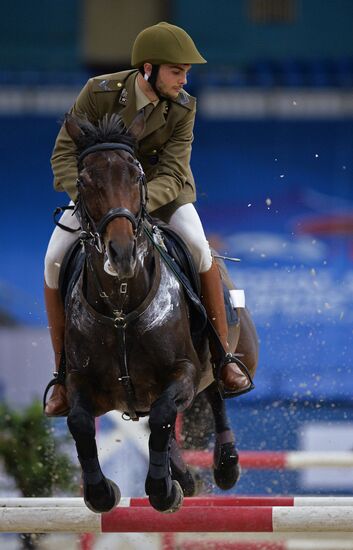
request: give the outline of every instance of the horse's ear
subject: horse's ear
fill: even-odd
[[[67,131],[72,140],[73,140],[77,145],[84,134],[84,133],[77,120],[75,117],[68,113],[65,116],[65,120],[64,124]]]
[[[140,138],[143,133],[145,129],[145,120],[143,111],[140,111],[134,119],[129,127],[127,131],[131,135],[137,140]]]

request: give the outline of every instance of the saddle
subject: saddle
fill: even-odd
[[[187,246],[178,233],[173,230],[170,226],[158,220],[154,220],[159,231],[160,231],[162,239],[168,255],[173,261],[173,270],[177,276],[177,278],[181,280],[191,308],[191,333],[202,331],[205,329],[207,322],[207,314],[201,302],[201,291],[200,278],[192,256]],[[229,326],[237,324],[239,320],[237,312],[232,303],[229,289],[223,281],[223,291],[227,320]],[[202,324],[198,325],[197,312],[200,316],[199,322]]]

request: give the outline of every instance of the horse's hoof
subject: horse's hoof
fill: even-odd
[[[172,487],[171,494],[169,497],[165,497],[153,495],[149,495],[149,501],[152,507],[158,511],[164,513],[172,513],[177,511],[181,508],[184,496],[183,491],[178,481],[172,480]]]
[[[177,481],[180,485],[182,489],[183,493],[185,497],[192,497],[197,495],[201,493],[204,487],[202,479],[199,473],[195,470],[188,467],[185,472],[181,471],[176,465],[171,462],[171,467],[172,479]]]
[[[111,480],[107,478],[105,478],[97,484],[87,484],[84,488],[84,501],[86,505],[92,512],[99,513],[108,512],[119,504],[121,498],[121,494],[118,486]]]
[[[220,489],[225,490],[229,490],[236,484],[240,477],[241,470],[240,468],[238,454],[233,443],[224,443],[219,447],[213,470],[215,482]]]

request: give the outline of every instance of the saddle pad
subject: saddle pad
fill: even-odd
[[[171,227],[166,224],[162,223],[158,220],[156,222],[162,234],[162,238],[169,255],[174,259],[187,281],[186,283],[192,291],[194,295],[190,301],[190,291],[187,292],[192,308],[198,310],[199,319],[192,319],[191,325],[192,327],[192,332],[197,332],[204,329],[205,316],[204,309],[201,303],[200,297],[201,293],[200,278],[196,268],[191,254],[187,246],[179,234],[174,231]],[[230,292],[223,281],[223,291],[228,325],[234,325],[238,323],[238,315],[231,298]]]
[[[163,240],[168,253],[177,263],[187,278],[197,296],[200,296],[201,291],[199,275],[192,256],[186,244],[177,232],[176,233],[169,225],[158,223],[158,226],[161,231]]]
[[[73,288],[79,277],[83,267],[85,258],[85,254],[81,243],[78,239],[72,245],[65,254],[60,271],[59,280],[59,287],[62,299],[66,309],[68,300],[72,292]]]
[[[226,313],[228,326],[231,326],[237,324],[239,320],[238,313],[230,294],[233,290],[229,290],[225,284],[224,282],[223,285],[223,290]]]

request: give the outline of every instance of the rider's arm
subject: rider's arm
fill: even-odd
[[[72,200],[75,200],[77,195],[76,184],[78,174],[77,169],[77,157],[76,146],[69,136],[63,124],[56,139],[51,159],[51,163],[54,176],[54,188],[59,191],[66,191]],[[92,91],[91,80],[89,80],[80,93],[70,111],[73,114],[79,116],[86,116],[93,121],[97,118],[95,101]]]
[[[164,146],[159,155],[159,162],[153,174],[153,178],[148,181],[148,210],[151,212],[175,200],[184,189],[186,181],[192,184],[191,180],[190,161],[193,137],[193,131],[195,116],[195,104],[192,109],[185,109],[185,114],[176,125],[173,133]]]

